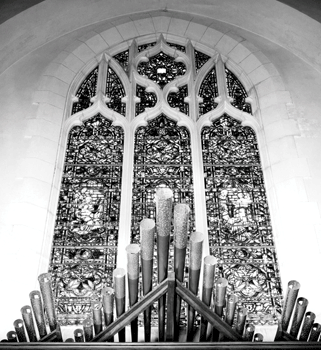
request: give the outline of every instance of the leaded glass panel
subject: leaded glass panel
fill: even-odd
[[[138,46],[138,52],[140,52],[148,49],[156,45],[156,42],[151,42],[153,43],[149,43],[141,45]]]
[[[231,103],[233,106],[239,109],[251,114],[252,113],[251,109],[251,105],[249,103],[245,102],[245,100],[248,96],[248,95],[245,89],[239,80],[231,71],[226,68],[225,71],[227,88],[229,96],[233,98],[234,99]]]
[[[210,58],[211,57],[197,50],[194,50],[195,60],[195,64],[196,72],[198,72],[201,68]]]
[[[104,284],[112,286],[112,272],[116,265],[121,187],[123,148],[123,130],[119,127],[115,127],[99,114],[80,125],[72,128],[69,135],[55,227],[52,252],[49,270],[52,274],[58,317],[62,324],[76,324],[82,321],[90,311],[90,299],[95,293],[99,292]]]
[[[146,108],[151,108],[155,106],[157,102],[157,98],[155,93],[150,92],[146,92],[146,88],[143,87],[137,84],[136,87],[136,96],[140,98],[140,102],[136,103],[135,114],[136,116],[140,114],[145,111]]]
[[[171,47],[176,49],[185,53],[186,51],[186,50],[185,46],[170,42],[167,42],[167,45]]]
[[[136,243],[140,241],[139,234],[139,223],[144,218],[155,218],[155,206],[154,199],[155,191],[157,187],[165,186],[171,188],[174,193],[174,203],[185,203],[189,204],[193,213],[193,195],[192,166],[189,131],[184,127],[178,127],[176,123],[168,118],[164,115],[161,115],[149,122],[147,127],[141,127],[136,131],[135,138],[134,161],[133,201],[132,216],[132,241]],[[191,222],[193,222],[193,215],[191,215]],[[189,226],[193,229],[193,223]]]
[[[79,324],[90,312],[90,298],[100,291],[103,284],[112,285],[112,272],[115,267],[119,224],[123,150],[123,131],[99,114],[70,131],[59,200],[50,267],[53,277],[55,296],[58,307],[58,316],[62,323]],[[226,277],[229,282],[229,293],[233,291],[238,294],[242,304],[248,307],[252,320],[255,314],[267,314],[281,309],[282,300],[280,278],[256,137],[253,130],[228,116],[224,115],[209,127],[204,127],[201,133],[210,252],[219,259],[216,277]],[[157,187],[170,187],[174,193],[174,204],[185,202],[191,206],[190,231],[194,230],[193,180],[190,137],[189,130],[162,114],[137,129],[135,136],[131,228],[131,241],[139,244],[139,223],[144,217],[155,218],[156,208],[154,200]],[[162,51],[137,66],[138,73],[158,84],[162,90],[169,83],[186,73],[186,65]],[[118,74],[121,70],[117,64],[115,70],[108,66],[106,85],[107,106],[125,117],[127,105],[121,101],[127,95]],[[199,117],[217,108],[218,85],[215,66],[206,75],[199,88]],[[73,104],[72,115],[92,105],[91,99],[97,94],[98,66],[88,76],[81,85],[76,94],[78,101]],[[242,84],[232,72],[225,68],[225,80],[229,97],[233,98],[232,106],[251,114],[251,105],[245,101],[248,96]],[[133,81],[134,92],[141,101],[134,106],[136,116],[157,104],[156,94]],[[188,95],[188,85],[178,87],[178,92],[168,93],[167,102],[173,108],[178,108],[184,115],[189,115],[189,104],[183,101]],[[200,71],[211,57],[194,49],[196,73]],[[129,61],[129,49],[114,56],[114,60],[128,73]],[[138,53],[152,48],[156,42],[138,46]],[[186,52],[185,46],[172,43],[166,43],[177,51]],[[173,248],[169,251],[171,269],[173,266]],[[157,283],[156,265],[153,285]],[[197,96],[189,96],[193,102]],[[158,317],[154,311],[154,322]],[[155,247],[155,266],[157,252]],[[130,99],[129,104],[136,100]]]
[[[184,102],[185,97],[189,96],[188,95],[188,87],[189,86],[185,85],[181,87],[180,86],[178,92],[172,92],[168,94],[168,96],[167,100],[169,104],[172,108],[179,108],[179,110],[183,113],[187,115],[189,115],[189,104]]]
[[[186,66],[181,62],[176,62],[174,58],[169,56],[163,52],[157,53],[157,55],[150,57],[148,62],[142,62],[138,64],[137,70],[139,74],[145,76],[159,85],[163,89],[165,85],[175,79],[176,77],[184,75],[186,71]]]
[[[113,56],[113,57],[120,65],[124,70],[126,72],[128,71],[129,57],[129,50],[128,50],[121,52]]]
[[[155,219],[156,211],[155,197],[156,189],[160,187],[169,187],[173,192],[174,197],[173,199],[174,205],[177,203],[185,203],[189,204],[191,211],[189,222],[190,233],[194,228],[194,204],[193,185],[192,162],[191,155],[190,136],[186,127],[178,127],[176,123],[168,118],[164,115],[161,115],[149,122],[147,126],[138,128],[135,135],[134,162],[133,198],[132,213],[132,243],[140,243],[139,223],[144,218],[150,218]],[[155,241],[154,271],[153,285],[157,285],[157,270],[156,261],[157,248]],[[169,263],[170,269],[173,269],[173,246],[172,242],[169,254]],[[155,303],[152,314],[153,322],[156,326],[157,315],[156,311],[157,307]],[[185,323],[185,304],[182,302],[182,308],[181,321]],[[187,251],[186,264],[188,268],[188,253]]]
[[[108,108],[109,108],[115,111],[124,116],[125,116],[126,110],[126,104],[122,102],[122,98],[126,96],[125,90],[122,83],[120,79],[113,69],[109,67],[108,66],[106,85],[106,95],[109,99],[110,97],[110,102],[107,103]]]
[[[199,116],[201,116],[214,109],[217,107],[217,102],[216,104],[215,99],[218,95],[218,88],[217,83],[216,70],[214,66],[209,72],[204,79],[200,87],[199,94],[203,101],[199,103]]]
[[[242,126],[240,122],[225,114],[209,127],[204,127],[202,131],[202,146],[205,183],[210,253],[216,256],[219,260],[218,276],[227,278],[229,282],[229,292],[234,292],[240,297],[240,302],[248,308],[250,313],[263,314],[271,314],[281,310],[282,294],[277,258],[272,233],[271,223],[256,136],[251,128]]]
[[[92,105],[91,98],[95,96],[96,94],[97,83],[98,75],[98,67],[96,67],[86,78],[82,83],[78,90],[76,94],[78,101],[74,103],[73,102],[72,113],[70,114],[74,114],[82,110],[86,109]]]

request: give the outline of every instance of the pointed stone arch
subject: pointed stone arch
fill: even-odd
[[[282,79],[277,70],[264,54],[249,42],[231,32],[220,32],[205,20],[202,24],[196,21],[179,18],[173,14],[155,13],[155,16],[127,21],[107,28],[101,28],[99,33],[90,33],[76,41],[57,56],[47,68],[43,75],[39,90],[34,94],[34,103],[38,104],[37,118],[40,122],[46,114],[51,113],[56,122],[57,132],[56,146],[58,150],[56,161],[58,167],[55,173],[46,224],[42,255],[45,257],[50,255],[50,245],[59,190],[59,183],[61,175],[59,161],[64,153],[63,141],[65,136],[65,120],[69,117],[70,105],[70,97],[80,82],[99,61],[102,54],[107,50],[112,55],[127,49],[131,44],[132,40],[136,39],[139,44],[149,42],[158,38],[160,33],[169,41],[183,45],[192,42],[195,47],[212,56],[219,54],[227,67],[236,74],[246,89],[252,102],[253,112],[253,118],[245,117],[241,110],[237,114],[240,121],[253,127],[257,134],[260,146],[261,158],[272,216],[277,210],[277,204],[275,200],[273,172],[269,158],[269,133],[273,133],[278,126],[290,123],[284,113],[285,105],[292,101],[289,92],[285,90]],[[275,224],[275,235],[278,236],[278,228]],[[221,113],[218,109],[215,115]]]

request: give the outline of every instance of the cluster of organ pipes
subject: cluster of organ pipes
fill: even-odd
[[[144,312],[144,342],[151,342],[151,304],[158,299],[158,341],[177,341],[181,332],[179,328],[181,313],[181,302],[183,298],[187,303],[187,318],[186,341],[214,342],[221,341],[246,341],[263,342],[263,335],[255,332],[255,326],[246,322],[247,309],[238,305],[238,296],[226,294],[228,281],[222,277],[215,281],[215,273],[216,257],[207,255],[203,260],[203,281],[201,302],[197,297],[202,266],[203,233],[193,232],[189,238],[188,289],[183,286],[188,235],[189,207],[185,204],[176,204],[173,211],[173,192],[167,188],[161,188],[156,191],[156,221],[146,218],[140,222],[140,245],[134,244],[127,245],[127,284],[129,303],[129,309],[126,313],[126,271],[122,268],[116,268],[113,273],[114,288],[104,286],[100,294],[93,295],[91,302],[92,313],[83,322],[82,327],[74,330],[74,338],[68,338],[64,342],[85,342],[114,341],[114,335],[118,334],[118,342],[126,342],[126,326],[130,324],[131,342],[138,342],[138,314]],[[21,310],[22,318],[14,321],[15,331],[10,331],[2,342],[63,342],[62,333],[57,320],[50,273],[44,273],[39,276],[40,291],[31,291],[30,297],[31,306],[24,306]],[[290,280],[275,341],[292,341],[296,340],[313,342],[320,341],[321,325],[315,322],[315,313],[306,311],[308,303],[307,299],[298,296],[300,285],[297,281]],[[168,272],[172,211],[174,228],[174,271]],[[157,244],[157,272],[158,286],[152,290],[153,281],[155,233]],[[195,314],[197,310],[201,316],[200,325],[197,330],[195,324]],[[143,296],[139,301],[140,270],[142,274],[142,286]],[[116,318],[113,314],[116,309]],[[154,299],[148,303],[149,298]],[[117,327],[112,327],[118,322]]]

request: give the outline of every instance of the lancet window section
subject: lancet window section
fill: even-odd
[[[126,110],[126,104],[122,102],[122,98],[126,96],[125,90],[123,85],[120,79],[113,69],[110,67],[108,67],[106,85],[106,95],[110,100],[111,101],[107,102],[107,107],[115,111],[124,116],[125,116]]]
[[[111,122],[99,114],[80,125],[72,128],[69,135],[54,234],[52,251],[49,270],[53,277],[53,283],[58,315],[61,324],[76,324],[82,321],[86,316],[91,314],[90,298],[102,288],[103,284],[112,286],[112,273],[116,265],[120,204],[123,152],[123,130],[119,127],[112,126]]]
[[[230,292],[236,293],[241,303],[248,308],[251,317],[260,317],[258,315],[275,314],[275,310],[281,311],[282,292],[277,259],[274,245],[270,218],[256,136],[251,128],[242,126],[240,122],[225,114],[209,127],[204,127],[201,134],[202,141],[203,163],[204,167],[210,253],[219,259],[218,272],[220,276],[228,279]]]
[[[194,204],[193,181],[191,152],[190,137],[189,132],[186,127],[178,127],[176,123],[162,114],[149,122],[147,126],[138,128],[135,135],[134,160],[134,165],[132,217],[131,239],[132,243],[140,244],[140,236],[139,225],[142,219],[149,218],[156,220],[156,205],[155,200],[156,189],[162,187],[169,187],[173,192],[173,203],[187,203],[191,209],[191,213],[189,219],[189,236],[194,228]],[[172,244],[169,253],[169,266],[173,267],[173,247]],[[153,305],[152,322],[156,322],[157,318],[156,309]],[[157,267],[155,265],[153,283],[157,284]],[[156,255],[157,249],[155,243],[155,254],[154,265],[157,262]]]
[[[199,92],[199,96],[202,100],[199,104],[199,116],[201,116],[212,110],[216,108],[218,104],[215,101],[215,99],[218,95],[218,89],[216,71],[215,67],[213,67],[206,76],[203,81],[200,87]]]
[[[229,96],[233,98],[233,102],[230,103],[234,106],[234,107],[244,111],[250,114],[252,113],[250,103],[247,103],[245,99],[249,96],[248,95],[245,89],[239,80],[230,70],[226,68],[225,71],[227,88]]]
[[[156,207],[154,202],[155,190],[159,187],[169,187],[174,193],[174,203],[188,203],[191,209],[191,222],[190,227],[192,230],[194,225],[193,206],[193,184],[190,136],[186,127],[178,127],[176,123],[162,114],[148,123],[147,127],[139,127],[136,132],[135,137],[134,160],[133,198],[132,217],[132,243],[140,243],[139,230],[139,223],[144,218],[155,218]]]
[[[96,67],[86,78],[82,83],[78,90],[76,94],[76,99],[77,101],[73,103],[72,112],[72,114],[74,114],[85,109],[86,109],[92,105],[93,103],[90,99],[96,95],[97,82],[98,76],[98,67]]]
[[[124,70],[126,72],[128,71],[129,57],[129,50],[125,50],[125,51],[119,53],[113,56],[113,57],[119,64]]]
[[[210,58],[211,57],[197,50],[194,50],[195,64],[196,72],[198,72],[201,68]]]

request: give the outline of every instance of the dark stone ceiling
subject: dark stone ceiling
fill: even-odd
[[[321,1],[319,0],[276,0],[278,1],[292,7],[301,12],[309,16],[317,21],[321,23]]]
[[[0,24],[21,12],[45,0],[0,0]],[[283,3],[294,8],[303,13],[320,22],[321,24],[321,0],[277,0]]]
[[[19,13],[45,0],[0,0],[0,24],[1,24]]]

